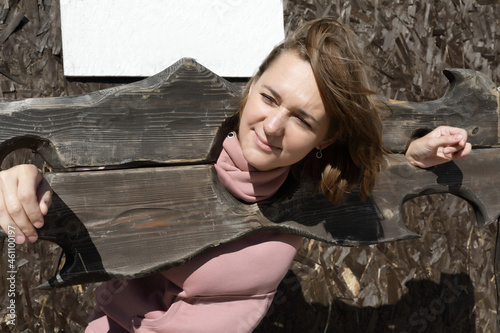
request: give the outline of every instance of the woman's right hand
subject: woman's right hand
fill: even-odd
[[[7,170],[0,172],[0,225],[7,234],[11,235],[13,229],[15,232],[15,242],[20,245],[27,240],[34,243],[38,237],[36,228],[41,228],[44,223],[44,216],[48,211],[52,198],[52,191],[49,185],[35,165],[18,165]]]
[[[407,161],[411,164],[421,168],[427,168],[454,160],[467,157],[470,153],[472,148],[471,144],[467,142],[467,132],[465,129],[447,126],[439,126],[428,134],[411,142],[405,155]]]

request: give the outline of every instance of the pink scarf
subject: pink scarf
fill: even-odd
[[[268,171],[258,171],[245,160],[236,133],[232,132],[226,138],[223,143],[223,149],[215,165],[219,180],[226,189],[234,196],[247,202],[256,202],[268,198],[274,194],[284,182],[287,178],[290,167],[282,167]]]

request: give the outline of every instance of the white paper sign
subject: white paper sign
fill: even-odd
[[[282,0],[148,0],[143,1],[131,0],[61,0],[61,19],[64,71],[66,76],[150,76],[163,70],[181,58],[186,57],[192,58],[220,76],[233,77],[251,77],[261,62],[275,45],[281,42],[284,37]]]

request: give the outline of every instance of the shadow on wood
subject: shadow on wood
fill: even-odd
[[[52,221],[39,230],[40,237],[58,244],[62,248],[64,255],[64,265],[60,272],[48,281],[38,287],[38,289],[49,289],[56,286],[64,286],[89,282],[108,280],[110,277],[103,268],[101,256],[94,244],[85,225],[65,203],[61,199],[54,191],[52,208],[47,215],[46,218]]]

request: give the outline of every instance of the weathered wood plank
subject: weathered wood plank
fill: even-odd
[[[494,146],[500,143],[499,134],[499,94],[494,83],[482,73],[470,70],[460,69],[450,69],[443,72],[450,81],[450,87],[444,96],[437,100],[423,103],[402,102],[393,100],[385,100],[390,110],[390,114],[384,121],[384,144],[394,151],[403,151],[410,135],[420,130],[431,130],[440,125],[445,125],[461,127],[467,129],[470,142],[476,146]]]
[[[21,148],[31,148],[40,154],[51,167],[59,169],[81,166],[105,166],[145,161],[157,163],[191,163],[214,160],[211,148],[216,147],[217,133],[221,126],[237,109],[241,89],[217,76],[192,60],[183,59],[159,74],[139,82],[78,96],[54,98],[31,99],[0,102],[0,160],[13,150]]]
[[[44,288],[124,277],[135,277],[177,265],[205,250],[236,239],[251,232],[269,230],[299,234],[331,244],[350,245],[370,244],[416,237],[404,227],[400,212],[403,202],[417,195],[445,192],[450,192],[473,203],[480,224],[495,222],[500,214],[500,180],[497,176],[497,168],[500,163],[500,149],[474,150],[470,159],[445,164],[430,170],[417,169],[408,164],[402,155],[391,155],[387,168],[382,174],[371,198],[361,201],[355,192],[348,196],[344,204],[334,205],[318,194],[314,195],[314,187],[309,184],[302,184],[298,188],[286,187],[272,199],[256,204],[246,204],[235,199],[220,186],[211,165],[202,165],[87,172],[53,173],[46,175],[57,196],[47,218],[49,222],[39,232],[40,238],[55,242],[62,247],[66,255],[66,263],[59,276],[51,280]],[[477,163],[481,163],[483,172],[477,173]]]
[[[236,111],[239,103],[241,89],[219,77],[212,72],[190,59],[183,59],[157,75],[139,82],[78,96],[0,102],[0,161],[14,149],[29,148],[38,152],[53,169],[121,165],[133,162],[156,163],[190,163],[213,162],[218,153],[218,147],[224,133],[220,130]],[[405,103],[387,100],[392,115],[384,120],[384,144],[395,153],[405,149],[410,134],[420,129],[431,129],[441,124],[449,124],[469,129],[470,141],[477,146],[493,146],[498,144],[498,94],[493,83],[481,73],[464,70],[451,70],[446,73],[451,82],[450,89],[440,100],[424,103]]]

